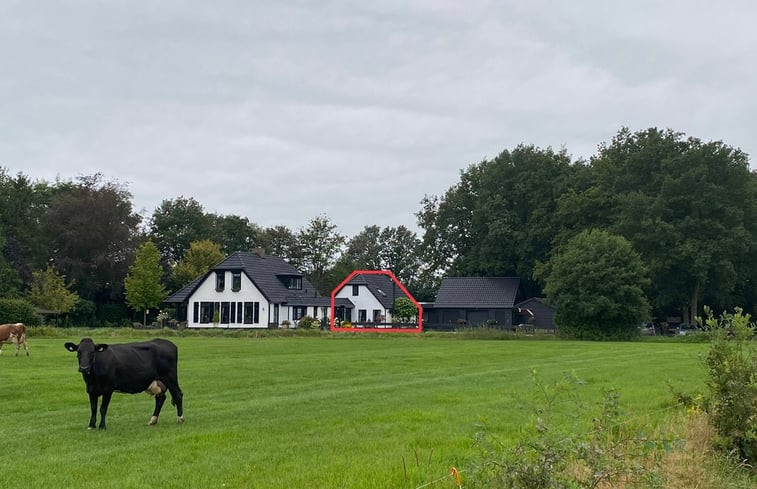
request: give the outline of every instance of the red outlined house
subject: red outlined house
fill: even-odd
[[[391,271],[387,270],[355,270],[332,291],[331,298],[331,308],[330,327],[331,331],[368,332],[421,332],[423,311],[421,306]],[[409,324],[400,324],[396,317],[392,317],[395,301],[402,297],[407,298],[414,304],[418,311],[417,317]],[[349,299],[355,307],[350,310],[334,306],[337,299]],[[347,323],[352,327],[343,327]]]

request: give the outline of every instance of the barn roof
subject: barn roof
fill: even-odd
[[[520,279],[516,277],[449,277],[443,279],[434,304],[434,308],[512,308],[519,298],[520,286]]]

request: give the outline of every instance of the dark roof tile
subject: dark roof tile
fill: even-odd
[[[443,279],[433,307],[438,308],[512,308],[519,298],[520,284],[520,279],[516,277],[449,277]]]

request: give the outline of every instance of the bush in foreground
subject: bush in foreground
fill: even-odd
[[[750,314],[744,314],[742,309],[736,308],[734,313],[723,313],[717,319],[709,308],[705,308],[704,326],[710,332],[711,346],[705,360],[709,375],[708,384],[710,395],[709,404],[712,423],[718,434],[716,445],[728,452],[734,452],[743,461],[754,466],[757,462],[757,349],[752,339],[755,333],[755,324],[750,322]]]

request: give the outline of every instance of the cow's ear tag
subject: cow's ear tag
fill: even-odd
[[[78,347],[79,346],[75,344],[70,342],[68,342],[64,345],[66,349],[72,352],[73,352],[77,351]]]
[[[108,348],[108,344],[99,344],[95,346],[95,350],[98,352],[100,352],[104,351]]]

